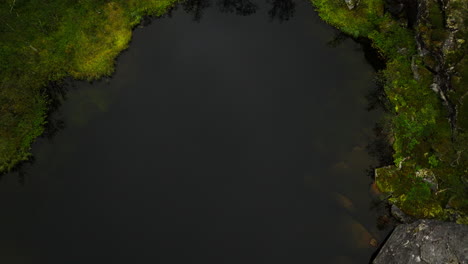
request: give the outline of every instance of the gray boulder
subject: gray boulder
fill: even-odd
[[[404,224],[397,226],[374,260],[372,264],[468,264],[468,226],[434,220],[419,220],[410,224]]]

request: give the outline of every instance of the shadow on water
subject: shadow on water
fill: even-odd
[[[188,0],[190,1],[185,1],[181,4],[183,8],[184,11],[192,15],[193,15],[193,20],[199,22],[201,19],[203,15],[204,10],[212,5],[212,1],[208,0]]]
[[[256,13],[258,9],[258,5],[257,5],[249,0],[219,0],[217,3],[218,7],[219,7],[221,12],[228,13],[236,13],[234,14],[245,16],[250,15]]]
[[[379,231],[383,231],[388,234],[379,244],[379,246],[371,257],[369,263],[371,263],[379,251],[398,222],[391,214],[391,206],[379,191],[375,185],[375,169],[393,164],[393,157],[394,151],[391,143],[390,127],[391,125],[387,119],[383,118],[374,125],[369,142],[366,146],[366,150],[369,156],[375,159],[376,163],[368,167],[365,172],[372,181],[369,187],[370,193],[372,197],[368,209],[376,214],[376,227]],[[391,108],[390,103],[385,93],[384,86],[384,78],[380,73],[386,66],[386,59],[373,47],[369,39],[361,38],[356,38],[335,29],[335,36],[326,45],[331,48],[337,48],[350,39],[360,44],[360,48],[366,60],[373,68],[375,72],[374,85],[369,90],[365,96],[367,104],[366,111],[382,111],[387,114]]]
[[[351,39],[360,44],[362,51],[367,62],[373,67],[376,72],[383,70],[386,66],[386,60],[379,52],[379,51],[372,47],[372,44],[370,40],[362,37],[356,38],[349,35],[340,31],[335,29],[335,36],[331,40],[327,42],[327,46],[332,47],[330,48],[335,48],[343,44],[346,40]]]
[[[175,6],[164,16],[171,17],[173,12],[177,10],[181,7],[184,11],[192,16],[194,21],[200,22],[203,17],[204,12],[207,8],[215,6],[223,13],[229,13],[241,16],[248,16],[254,14],[259,10],[259,6],[250,0],[186,0]],[[270,6],[268,13],[271,20],[277,20],[281,22],[290,20],[294,15],[296,6],[296,2],[293,0],[265,0]],[[151,22],[152,18],[145,18],[142,22],[142,26],[146,26]]]
[[[349,35],[335,29],[335,36],[331,40],[327,42],[327,46],[331,48],[336,48],[343,44],[347,40],[351,39],[356,42],[360,44],[361,50],[366,60],[373,68],[376,73],[377,73],[374,81],[375,83],[374,87],[369,91],[366,97],[368,104],[367,110],[369,111],[373,110],[380,109],[387,111],[389,102],[385,95],[383,77],[378,73],[385,68],[385,59],[377,50],[372,47],[370,40],[363,38],[355,38]]]
[[[390,109],[390,103],[385,93],[384,86],[384,78],[379,72],[385,68],[385,58],[382,57],[377,50],[372,47],[370,42],[368,39],[356,38],[335,29],[335,36],[331,40],[327,42],[327,46],[331,48],[336,48],[343,44],[347,40],[351,39],[360,44],[363,53],[367,62],[372,66],[376,73],[374,80],[374,85],[368,92],[365,97],[367,104],[367,111],[381,110],[387,113]],[[388,131],[390,130],[385,120],[382,120],[374,126],[373,133],[373,138],[366,148],[371,156],[376,158],[378,162],[377,167],[386,166],[393,163],[393,151],[392,147],[389,143],[389,136]],[[369,175],[373,175],[373,172],[376,167],[371,167],[369,170]]]
[[[215,5],[219,8],[221,12],[228,13],[233,13],[237,15],[246,16],[256,13],[258,9],[258,5],[249,0],[217,0]],[[267,0],[271,7],[268,12],[271,20],[277,20],[281,22],[286,21],[292,18],[294,14],[296,5],[293,0]],[[204,9],[205,9],[213,5],[211,0],[187,0],[181,3],[183,8],[187,13],[192,14],[195,21],[200,21],[201,17],[202,19]]]
[[[76,88],[75,83],[70,79],[66,79],[61,81],[50,82],[48,85],[43,88],[41,92],[46,96],[48,104],[48,108],[46,121],[43,133],[40,137],[49,141],[52,141],[55,136],[62,130],[66,129],[66,124],[64,119],[56,116],[56,113],[67,99],[67,95],[71,88]],[[33,154],[27,160],[19,164],[12,169],[10,172],[17,175],[18,182],[20,185],[24,185],[26,180],[27,172],[27,168],[33,165],[36,160]],[[0,182],[6,174],[5,172],[4,174],[0,174]]]
[[[267,12],[272,20],[277,19],[281,22],[286,21],[290,19],[294,16],[295,11],[295,7],[296,5],[294,1],[290,0],[270,0],[271,5],[272,5],[271,9]]]
[[[63,80],[59,82],[52,82],[44,88],[43,93],[47,94],[49,110],[48,110],[46,123],[45,130],[42,136],[50,140],[61,130],[65,129],[65,122],[63,119],[54,117],[54,114],[62,105],[67,99],[67,95],[71,88],[77,88],[70,78],[69,80]]]

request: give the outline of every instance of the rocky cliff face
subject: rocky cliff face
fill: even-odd
[[[458,87],[457,83],[453,83],[453,75],[459,75],[465,69],[461,69],[463,62],[466,38],[466,13],[468,10],[468,1],[459,0],[386,0],[386,10],[398,19],[403,19],[407,21],[408,27],[414,30],[418,53],[413,59],[412,68],[416,81],[421,74],[414,61],[421,59],[425,70],[429,70],[434,75],[433,82],[429,88],[433,90],[440,98],[446,107],[448,112],[450,121],[453,129],[457,129],[458,104],[459,102],[455,90],[460,90],[464,87]]]
[[[463,264],[468,263],[468,226],[433,220],[420,220],[411,224],[400,225],[395,229],[374,260],[372,264]]]
[[[452,83],[452,76],[460,71],[459,65],[465,55],[461,52],[464,48],[466,32],[465,21],[466,14],[462,12],[468,10],[468,1],[452,0],[419,0],[417,8],[416,18],[417,23],[415,29],[418,52],[418,56],[422,59],[425,67],[434,74],[433,82],[430,88],[437,93],[447,108],[451,125],[453,130],[457,130],[457,119],[458,113],[457,100],[456,96],[452,96],[453,92],[458,89],[462,89],[462,87],[458,87]]]
[[[452,142],[465,142],[461,138],[466,127],[466,104],[467,90],[466,83],[461,80],[467,72],[466,50],[468,1],[462,0],[387,0],[387,10],[398,19],[404,17],[408,22],[408,26],[414,31],[417,48],[417,54],[413,55],[411,67],[415,80],[419,81],[422,71],[427,70],[432,73],[432,84],[428,87],[436,93],[445,107],[448,119],[452,129]],[[412,223],[398,226],[384,245],[373,263],[377,264],[408,263],[468,263],[468,226],[431,220],[419,220],[414,223],[415,219],[405,214],[393,204],[392,212],[401,222]],[[425,173],[422,178],[436,195],[442,191],[438,188],[437,177],[428,178],[429,173]],[[448,220],[455,221],[461,219],[458,211],[451,215],[446,213]],[[452,162],[451,166],[459,165],[462,151],[458,151],[458,157]],[[419,177],[418,172],[431,172],[427,169],[422,169],[415,173]],[[446,207],[447,212],[451,211],[450,200]],[[466,173],[462,178],[462,182],[467,182]],[[414,61],[423,61],[418,66]]]
[[[406,151],[398,151],[404,148],[404,144],[393,144],[397,156],[402,153],[401,157],[395,159],[395,166],[390,166],[376,170],[376,180],[382,191],[392,194],[391,202],[399,206],[407,214],[422,218],[437,218],[468,224],[468,198],[467,194],[468,178],[467,170],[468,158],[466,147],[468,143],[468,60],[466,55],[468,48],[466,41],[468,37],[468,1],[462,0],[385,0],[385,12],[391,14],[393,20],[398,22],[401,28],[407,28],[414,39],[414,51],[406,57],[412,76],[410,81],[417,85],[408,89],[414,92],[411,96],[402,95],[402,84],[396,85],[394,97],[403,97],[404,104],[398,105],[398,99],[394,103],[396,107],[414,106],[423,101],[423,94],[431,93],[435,100],[425,102],[426,106],[438,104],[436,109],[414,107],[406,113],[413,113],[403,130],[398,130],[398,125],[393,127],[394,138],[416,139],[415,147]],[[415,120],[433,110],[433,114],[426,115],[428,122],[421,126],[422,136],[418,137],[416,133],[406,133],[416,129],[421,122]],[[401,191],[409,184],[404,178],[409,176],[420,181],[419,187],[415,185],[408,191]],[[395,121],[406,112],[397,110]],[[430,199],[422,199],[424,192],[430,193]],[[400,48],[398,52],[402,55],[408,50]],[[429,124],[435,120],[436,125],[431,128]],[[393,81],[399,82],[402,78],[397,78]],[[386,94],[392,96],[391,91]],[[416,91],[415,87],[422,88]]]

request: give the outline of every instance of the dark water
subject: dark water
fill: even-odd
[[[205,9],[199,22],[181,9],[174,12],[172,17],[156,20],[148,26],[136,30],[130,49],[119,58],[116,74],[112,79],[91,84],[78,82],[54,118],[64,120],[65,128],[50,140],[42,139],[34,147],[35,163],[23,167],[24,185],[19,183],[17,173],[6,175],[0,183],[0,263],[94,264],[106,263],[367,263],[374,250],[368,243],[371,236],[381,241],[382,233],[377,230],[366,171],[374,162],[365,148],[372,138],[372,129],[380,113],[367,111],[366,95],[374,88],[372,68],[367,64],[360,46],[349,40],[334,48],[327,46],[337,32],[319,20],[309,3],[296,2],[294,17],[282,23],[276,18],[287,17],[290,12],[269,12],[272,3],[258,2],[258,12],[249,16],[220,12],[218,7]]]

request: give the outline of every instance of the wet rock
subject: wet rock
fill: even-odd
[[[358,6],[359,2],[359,0],[344,0],[349,9],[351,10]]]
[[[348,243],[350,244],[348,245],[359,249],[375,247],[378,243],[377,239],[360,223],[352,218],[348,217],[343,219],[344,220],[342,228],[343,232],[350,235]]]
[[[369,243],[372,247],[376,247],[380,244],[378,242],[375,238],[371,238],[370,242]]]
[[[443,263],[464,264],[468,263],[468,226],[452,223],[433,220],[420,220],[411,224],[405,224],[397,226],[372,263],[375,264],[399,264],[403,263],[408,264],[441,264]]]
[[[453,0],[447,1],[444,6],[445,16],[445,24],[448,35],[443,44],[442,49],[442,54],[447,65],[452,67],[460,62],[464,55],[455,56],[451,55],[457,50],[462,49],[465,41],[464,39],[466,36],[466,32],[468,28],[466,25],[466,13],[468,10],[468,2],[463,0]]]
[[[390,215],[385,215],[387,214],[383,215],[382,215],[377,218],[377,229],[379,230],[383,230],[389,228],[390,226],[394,226],[394,222],[393,219],[395,218],[391,218]]]
[[[412,69],[414,79],[418,81],[420,80],[419,70],[418,66],[415,62],[415,58],[413,55],[411,62],[411,71]]]
[[[457,31],[461,29],[465,24],[466,17],[466,13],[465,13],[468,5],[466,1],[464,0],[449,0],[444,6],[445,11],[446,9],[446,25],[449,30],[453,31]]]
[[[444,1],[432,0],[417,0],[417,9],[415,34],[418,53],[426,68],[434,74],[433,84],[429,86],[439,97],[443,102],[448,112],[448,116],[452,129],[456,127],[457,111],[453,101],[449,100],[449,94],[453,88],[451,80],[454,73],[453,68],[461,58],[454,59],[456,51],[458,47],[456,40],[460,34],[461,23],[463,23],[462,15],[464,8],[460,8],[461,2],[457,0]]]
[[[429,86],[431,90],[432,90],[437,94],[438,94],[441,99],[445,105],[448,105],[449,103],[446,96],[445,95],[444,91],[442,90],[440,85],[439,85],[437,81],[436,81]],[[437,77],[436,80],[438,79]]]
[[[375,197],[380,197],[378,196],[382,195],[382,193],[378,188],[378,187],[375,181],[370,185],[369,191],[371,195]]]
[[[415,218],[412,217],[406,214],[399,208],[395,205],[392,205],[391,208],[391,212],[392,216],[402,223],[411,223],[415,221]]]

